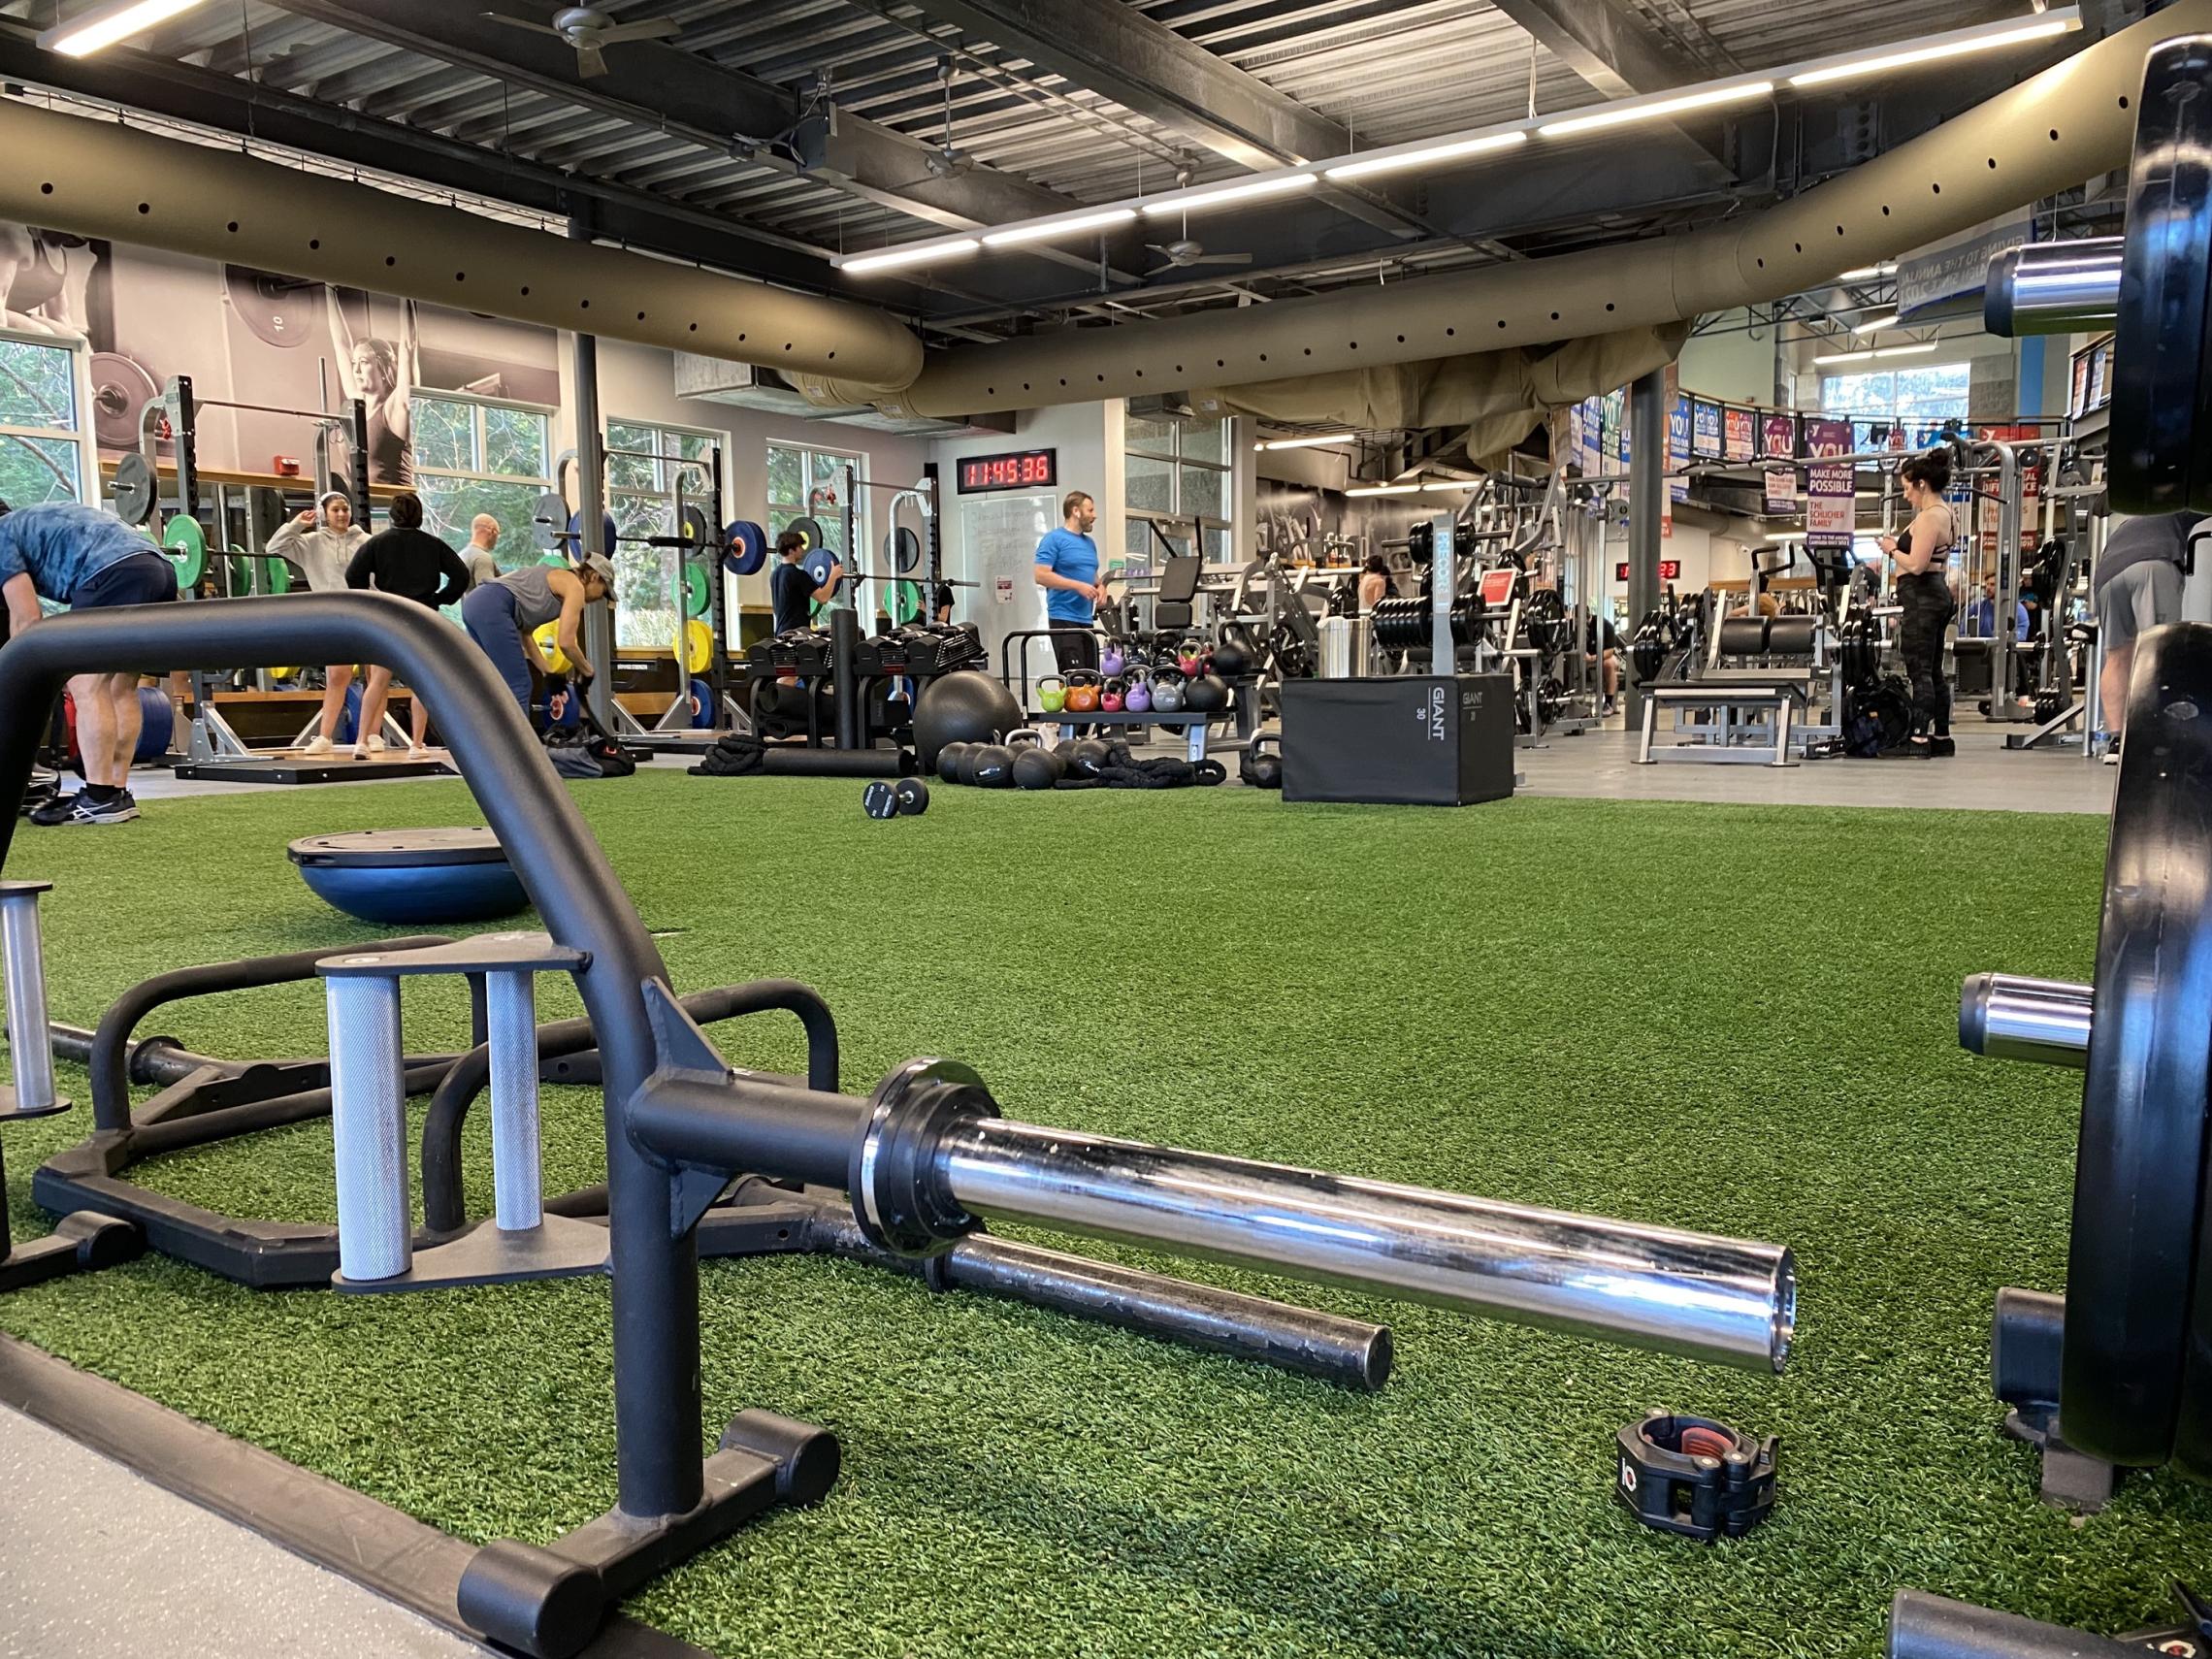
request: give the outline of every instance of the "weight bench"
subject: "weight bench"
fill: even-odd
[[[1811,707],[1819,671],[1816,620],[1808,617],[1745,617],[1725,619],[1718,628],[1709,664],[1696,680],[1646,687],[1638,764],[1677,763],[1793,765],[1790,751],[1794,730]],[[1677,712],[1677,730],[1693,730],[1700,740],[1655,746],[1658,711],[1663,705]],[[1684,729],[1679,715],[1693,710],[1711,710],[1711,720]],[[1724,655],[1757,665],[1731,668],[1715,666]],[[1741,739],[1771,733],[1771,741],[1752,743]]]

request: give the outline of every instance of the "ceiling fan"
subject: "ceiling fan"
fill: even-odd
[[[1146,244],[1150,250],[1162,256],[1165,263],[1154,268],[1152,274],[1202,265],[1249,265],[1252,259],[1251,252],[1209,253],[1199,242],[1187,235],[1165,244]]]
[[[576,49],[578,77],[586,79],[602,76],[608,72],[602,49],[609,46],[669,37],[679,32],[682,25],[672,17],[661,16],[621,23],[592,6],[562,7],[547,23],[488,10],[481,15],[488,19],[558,37]]]
[[[975,164],[975,157],[954,145],[952,103],[952,92],[954,73],[953,59],[948,55],[937,58],[937,69],[944,95],[943,137],[939,147],[926,151],[923,162],[925,173],[923,177],[890,187],[895,190],[957,177],[969,171]]]

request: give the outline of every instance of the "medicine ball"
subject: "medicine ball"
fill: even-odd
[[[1018,788],[1030,791],[1051,789],[1065,775],[1066,764],[1057,752],[1032,746],[1025,748],[1015,755],[1011,768],[1012,783]]]
[[[939,750],[951,742],[991,743],[1022,725],[1023,713],[1012,693],[1001,683],[979,670],[962,670],[931,678],[915,702],[913,721],[915,745],[924,770],[935,770]]]
[[[961,786],[973,786],[976,782],[975,769],[982,752],[988,745],[982,744],[960,745],[954,765],[951,781]]]
[[[974,784],[986,788],[1003,788],[1012,784],[1013,752],[1002,744],[985,744],[973,753],[971,761]]]
[[[1074,777],[1095,779],[1109,755],[1105,741],[1094,738],[1087,738],[1063,747],[1058,753],[1064,756],[1067,767],[1067,774]]]
[[[960,758],[976,745],[965,742],[953,742],[945,745],[939,752],[935,768],[937,774],[942,781],[957,782],[956,766]]]

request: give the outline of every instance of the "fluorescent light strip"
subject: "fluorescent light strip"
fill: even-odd
[[[1816,366],[1824,366],[1867,361],[1931,353],[1936,350],[1939,342],[1930,342],[1915,344],[1818,355],[1811,359]]]
[[[1332,180],[1344,180],[1511,147],[1527,142],[1528,132],[1524,129],[1514,129],[1474,138],[1387,149],[1325,169],[1322,176]]]
[[[1316,184],[1318,177],[1310,171],[1258,177],[1215,188],[1153,199],[1144,205],[1143,211],[1149,216],[1159,216],[1249,199],[1280,194]]]
[[[1603,129],[1641,120],[1663,117],[1706,108],[1767,96],[1774,90],[1773,81],[1757,81],[1710,88],[1665,98],[1626,101],[1587,114],[1545,123],[1537,131],[1545,137],[1558,137]]]
[[[963,255],[975,252],[981,244],[975,238],[962,238],[948,242],[931,242],[876,253],[845,257],[838,262],[839,269],[854,274],[892,269],[937,259]]]
[[[1263,440],[1255,443],[1255,450],[1262,451],[1285,450],[1351,442],[1356,436],[1349,431],[1335,434]]]
[[[1887,314],[1850,325],[1851,332],[1858,335],[1870,334],[1897,325],[1901,319],[1899,313],[1893,312]]]
[[[1952,58],[1961,53],[1984,50],[2053,37],[2081,28],[2079,15],[2045,19],[1991,32],[1968,30],[1912,49],[1863,56],[1791,75],[1788,82],[1795,87],[1819,85],[1849,78]]]
[[[1068,218],[1040,220],[988,233],[981,238],[984,246],[994,247],[1023,244],[1069,234],[1131,222],[1138,216],[1134,209],[1115,208]]]
[[[1478,480],[1448,480],[1428,483],[1422,486],[1426,493],[1446,493],[1470,491],[1478,487]]]
[[[72,57],[85,56],[136,35],[195,8],[203,0],[124,0],[120,3],[97,8],[38,35],[39,48]]]
[[[1376,485],[1348,488],[1345,493],[1349,497],[1369,497],[1396,495],[1418,492],[1423,486],[1413,483],[1403,484]]]
[[[1324,177],[1334,181],[1458,159],[1524,145],[1531,133],[1557,138],[1770,95],[1777,83],[1815,85],[1947,57],[1961,51],[1981,51],[2048,38],[2082,28],[2079,9],[2069,6],[2025,23],[1998,22],[1929,37],[1910,49],[1811,59],[1764,71],[1764,79],[1719,82],[1672,94],[1606,103],[1548,121],[1520,120],[1326,162],[1262,174],[1146,200],[1013,223],[968,236],[921,242],[877,253],[835,256],[832,265],[850,273],[888,270],[974,252],[978,246],[1014,247],[1146,216],[1155,217],[1284,194],[1312,186]],[[199,0],[127,0],[114,15],[145,19],[118,24],[124,34],[189,8]],[[110,15],[105,10],[41,35],[40,46],[49,48]],[[1846,272],[1838,280],[1855,281],[1895,274],[1894,261]],[[90,50],[109,42],[104,39],[70,49]]]

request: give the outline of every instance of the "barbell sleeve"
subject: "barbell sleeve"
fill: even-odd
[[[2112,324],[2118,312],[2123,246],[2122,238],[2098,238],[2040,244],[2008,250],[1992,258],[1985,286],[1984,324],[1986,332],[2001,337],[2058,335],[2095,330]]]
[[[2143,1652],[2142,1648],[1919,1591],[1898,1591],[1891,1607],[1886,1659],[2117,1659]]]
[[[956,1118],[938,1130],[928,1155],[934,1182],[971,1213],[1247,1264],[1269,1272],[1351,1285],[1617,1343],[1778,1372],[1795,1329],[1795,1269],[1785,1248],[1539,1209],[975,1116]]]
[[[1959,1037],[1962,1048],[1987,1057],[2030,1061],[2085,1070],[2093,1020],[2094,990],[2088,985],[1993,973],[1968,976],[1963,983],[1959,1018]]]

